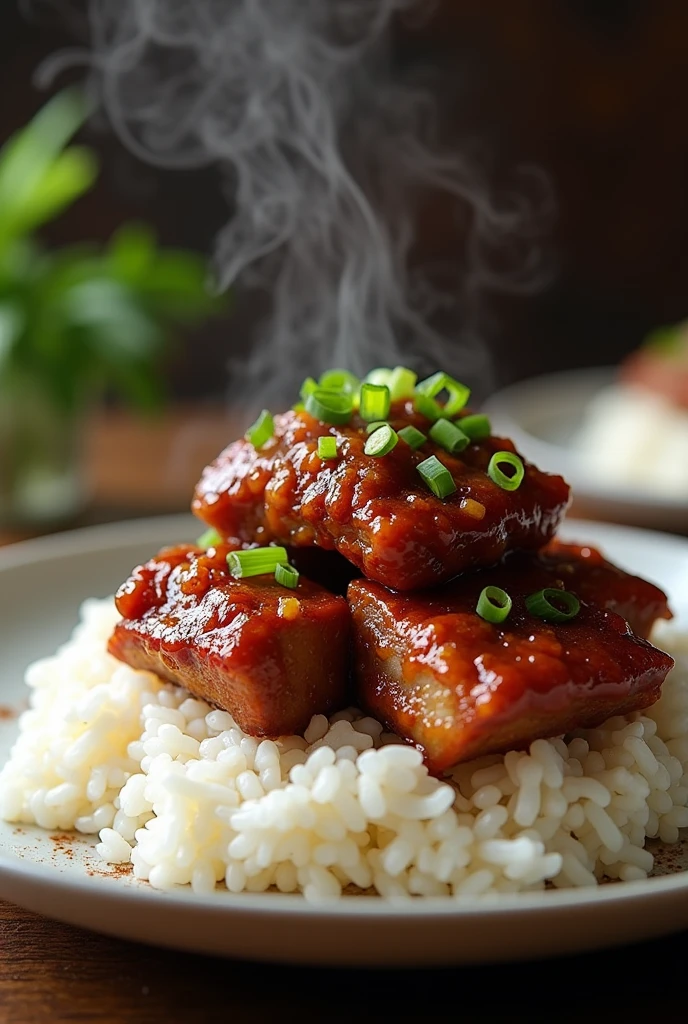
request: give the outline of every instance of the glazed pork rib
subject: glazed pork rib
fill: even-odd
[[[605,559],[601,553],[593,547],[567,543],[555,539],[541,551],[539,561],[554,573],[566,589],[575,592],[579,598],[602,609],[607,609],[615,612],[627,620],[633,632],[639,637],[648,638],[657,619],[672,619],[666,595],[661,589],[648,581],[624,571]]]
[[[588,565],[588,560],[560,554],[509,555],[501,565],[460,579],[437,590],[412,595],[392,592],[374,582],[354,579],[347,594],[353,617],[358,698],[361,705],[390,729],[422,751],[431,770],[438,773],[463,760],[520,747],[537,738],[560,735],[574,729],[594,727],[614,715],[632,712],[649,706],[659,697],[661,685],[673,663],[672,659],[633,633],[624,617],[613,609],[615,588],[619,607],[628,610],[634,590],[636,619],[646,625],[643,602],[657,606],[656,587],[614,569]],[[525,598],[546,588],[576,592],[581,600],[580,612],[568,623],[548,623],[527,610]],[[498,586],[513,599],[512,610],[504,622],[494,625],[476,613],[478,598],[486,586]],[[600,604],[595,603],[599,584],[606,593]]]
[[[460,572],[493,564],[508,550],[540,548],[552,538],[568,506],[569,487],[561,477],[544,473],[524,461],[525,477],[517,490],[502,489],[486,474],[491,457],[498,451],[515,452],[512,442],[494,437],[472,443],[457,455],[451,455],[428,439],[416,451],[402,440],[381,459],[364,454],[367,424],[355,414],[347,425],[329,426],[303,411],[291,411],[275,417],[273,436],[259,451],[245,438],[229,445],[203,473],[192,504],[195,515],[236,543],[282,544],[336,549],[371,579],[399,590],[417,589],[445,582]],[[433,454],[452,474],[457,490],[442,500],[434,495],[418,473],[417,466]],[[432,424],[415,410],[412,399],[394,402],[387,420],[396,431],[410,424],[427,435]],[[338,454],[334,460],[318,457],[318,437],[331,436],[337,438]]]
[[[133,668],[151,671],[229,712],[244,731],[255,736],[275,737],[304,731],[313,715],[343,706],[348,682],[350,618],[346,600],[301,577],[295,589],[288,589],[266,575],[236,580],[230,575],[226,558],[229,548],[223,545],[205,551],[188,545],[165,549],[147,563],[135,569],[116,595],[117,608],[123,617],[114,630],[108,646],[110,653]]]

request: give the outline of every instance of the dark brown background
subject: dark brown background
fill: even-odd
[[[555,368],[616,361],[638,344],[649,327],[688,316],[688,200],[685,186],[688,169],[688,4],[679,0],[444,0],[423,30],[398,33],[398,60],[433,65],[443,70],[448,105],[457,140],[479,140],[495,166],[505,171],[526,159],[547,170],[556,194],[558,213],[548,239],[548,262],[555,279],[540,294],[526,298],[491,300],[489,311],[498,317],[487,341],[495,353],[496,384]],[[152,218],[165,242],[210,251],[214,233],[226,214],[215,173],[158,172],[143,166],[105,134],[94,139],[103,156],[103,171],[98,187],[50,231],[56,243],[84,237],[104,237],[126,217]],[[0,139],[24,121],[44,99],[32,86],[32,73],[42,57],[75,40],[79,30],[53,13],[31,23],[19,14],[15,0],[5,0],[0,11]],[[250,343],[250,329],[262,307],[259,301],[240,302],[236,315],[226,322],[196,332],[169,373],[176,393],[183,397],[218,396],[225,392],[227,355]],[[33,0],[39,10],[52,7],[48,0]],[[431,225],[426,227],[429,248],[434,249]]]

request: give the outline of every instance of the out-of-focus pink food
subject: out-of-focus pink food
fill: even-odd
[[[644,346],[626,358],[620,367],[619,378],[622,383],[635,386],[660,396],[679,409],[688,411],[688,329],[684,328],[682,334],[677,337],[673,347]]]
[[[134,668],[152,671],[227,711],[244,731],[252,735],[274,737],[304,731],[314,713],[327,713],[345,703],[349,661],[350,618],[346,600],[301,577],[297,589],[288,589],[267,575],[237,580],[229,575],[226,557],[229,548],[223,545],[204,551],[189,545],[166,549],[136,570],[117,592],[116,603],[123,620],[116,625],[108,646],[110,653]]]
[[[353,580],[347,593],[353,616],[359,703],[391,730],[421,749],[431,770],[439,773],[458,762],[523,746],[540,737],[549,737],[599,725],[609,717],[643,709],[656,701],[673,660],[636,635],[613,605],[629,609],[629,594],[636,592],[636,613],[642,623],[648,618],[642,611],[643,593],[650,605],[658,606],[654,587],[611,567],[606,568],[560,554],[510,555],[499,566],[463,577],[437,590],[414,594],[394,593],[369,580]],[[548,587],[571,590],[582,599],[579,615],[567,623],[549,624],[527,612],[525,597]],[[513,599],[511,614],[500,625],[487,622],[476,613],[477,598],[486,585],[503,588]],[[597,583],[604,592],[596,602]]]
[[[552,538],[569,503],[569,488],[561,477],[544,473],[524,461],[526,475],[518,490],[503,490],[485,473],[494,452],[515,450],[511,441],[493,437],[471,444],[459,454],[452,456],[429,440],[414,452],[402,439],[384,458],[365,455],[366,425],[357,415],[345,426],[328,426],[305,413],[292,411],[275,417],[275,434],[260,451],[244,439],[232,443],[203,473],[192,504],[194,513],[222,534],[243,543],[280,543],[300,547],[314,546],[339,551],[369,578],[402,591],[437,585],[464,571],[496,563],[507,550],[540,548]],[[434,454],[452,474],[457,491],[443,500],[431,493],[415,467]],[[427,435],[432,424],[414,410],[412,400],[394,403],[388,420],[396,430],[411,423]],[[338,442],[338,458],[323,460],[317,455],[318,437],[332,435]]]

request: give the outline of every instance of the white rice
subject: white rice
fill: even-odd
[[[389,899],[510,892],[554,886],[594,886],[604,878],[641,879],[653,869],[653,855],[643,847],[648,836],[673,844],[688,821],[688,640],[663,631],[662,646],[671,646],[678,661],[657,704],[646,713],[617,718],[573,738],[535,741],[528,751],[488,757],[457,767],[445,783],[429,777],[418,753],[384,732],[379,723],[353,710],[313,718],[304,736],[264,742],[244,735],[228,715],[147,673],[130,670],[105,653],[104,646],[117,615],[112,601],[86,601],[75,635],[52,657],[36,663],[27,672],[32,707],[21,716],[19,738],[0,776],[0,815],[7,820],[100,835],[97,851],[108,863],[132,863],[134,874],[160,890],[188,884],[201,893],[223,883],[232,891],[300,891],[309,901],[338,898],[344,889],[372,890]]]
[[[571,446],[582,473],[607,487],[632,487],[650,494],[676,500],[688,497],[688,413],[664,397],[637,386],[617,383],[598,390],[585,410],[581,426],[571,439]]]

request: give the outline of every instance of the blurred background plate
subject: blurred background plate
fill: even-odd
[[[688,526],[688,507],[685,498],[659,494],[636,487],[625,487],[608,484],[586,470],[585,464],[572,445],[573,437],[581,425],[585,411],[596,395],[614,383],[618,370],[611,368],[594,368],[567,371],[534,377],[511,385],[495,393],[484,403],[483,411],[489,415],[496,435],[512,438],[518,449],[542,469],[563,475],[572,486],[575,515],[656,529],[684,531]]]

